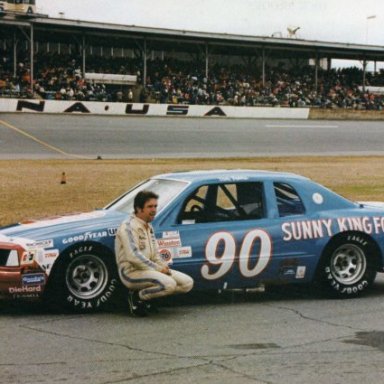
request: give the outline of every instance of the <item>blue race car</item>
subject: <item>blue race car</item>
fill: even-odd
[[[136,186],[103,209],[92,212],[15,225],[0,229],[0,293],[2,297],[26,299],[50,298],[64,306],[85,311],[102,308],[111,302],[121,288],[118,277],[114,254],[114,236],[119,225],[133,210],[133,198],[139,190],[152,190],[160,196],[157,216],[153,222],[161,256],[175,268],[188,274],[195,280],[195,289],[216,289],[251,288],[260,285],[318,282],[328,292],[340,297],[354,297],[365,291],[372,285],[377,272],[383,271],[384,249],[384,206],[379,203],[354,203],[304,177],[287,173],[245,170],[216,170],[163,174],[149,179]]]

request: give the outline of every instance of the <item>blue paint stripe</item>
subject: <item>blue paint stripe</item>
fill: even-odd
[[[122,278],[124,278],[127,282],[140,284],[141,283],[150,283],[156,285],[155,287],[151,287],[145,288],[140,291],[144,294],[150,293],[156,293],[165,290],[165,286],[158,280],[157,279],[145,278],[132,278],[127,275],[123,269],[121,269],[120,272]]]

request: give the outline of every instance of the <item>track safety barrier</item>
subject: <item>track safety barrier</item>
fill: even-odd
[[[0,99],[0,112],[5,112],[52,113],[56,114],[61,113],[84,114],[113,115],[165,117],[171,116],[186,117],[212,117],[260,119],[309,119],[310,108],[259,107],[240,107],[221,105],[186,105],[138,103],[131,103],[76,101],[66,101],[23,99]]]

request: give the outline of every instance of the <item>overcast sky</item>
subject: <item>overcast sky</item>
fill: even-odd
[[[297,38],[323,41],[377,45],[384,45],[384,34],[382,27],[384,20],[384,0],[53,0],[36,0],[38,12],[54,17],[64,17],[68,19],[84,20],[149,27],[258,36],[288,36],[287,27],[301,27],[296,33]],[[362,66],[362,62],[333,60],[331,66]],[[377,69],[384,68],[384,63],[378,63]],[[368,70],[373,70],[373,63],[368,63]]]
[[[312,40],[331,41],[380,45],[384,45],[384,35],[381,26],[384,22],[384,0],[378,0],[108,0],[36,0],[38,11],[53,17],[59,17],[59,13],[63,12],[65,18],[115,23],[119,24],[187,30],[263,36],[270,36],[276,33],[286,37],[288,33],[287,28],[291,26],[300,27],[296,37]]]

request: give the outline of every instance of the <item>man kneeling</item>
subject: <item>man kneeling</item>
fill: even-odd
[[[131,292],[128,301],[131,313],[141,316],[145,316],[151,309],[150,300],[156,298],[178,293],[185,293],[190,291],[193,286],[193,279],[189,276],[179,271],[171,270],[165,262],[160,257],[153,228],[151,224],[157,212],[158,195],[150,191],[141,191],[135,196],[134,203],[134,213],[120,225],[116,235],[115,246],[116,259],[119,273],[122,282]]]

